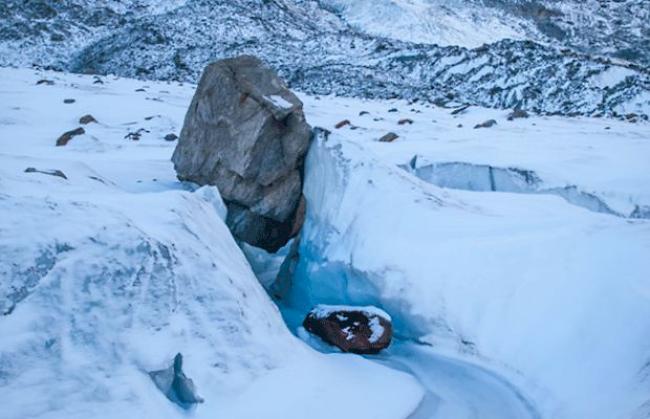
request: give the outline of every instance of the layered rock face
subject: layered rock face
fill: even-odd
[[[227,224],[236,238],[269,251],[276,251],[299,231],[304,215],[304,202],[301,198],[302,182],[302,167],[311,136],[311,127],[306,123],[302,108],[302,103],[285,85],[275,72],[264,66],[260,60],[251,56],[242,56],[237,58],[218,61],[208,66],[204,71],[185,119],[177,147],[172,157],[179,179],[191,181],[202,185],[208,184],[217,186],[228,208]]]

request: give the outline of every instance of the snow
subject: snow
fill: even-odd
[[[646,320],[650,314],[650,222],[591,211],[553,195],[450,189],[426,183],[396,165],[407,164],[415,154],[429,156],[435,161],[462,161],[534,170],[546,185],[579,185],[614,207],[628,209],[648,202],[650,147],[647,124],[632,124],[594,119],[531,118],[509,122],[502,113],[474,108],[455,119],[447,111],[402,103],[356,102],[327,97],[313,102],[305,97],[307,120],[333,130],[331,136],[317,138],[306,161],[307,218],[302,234],[291,302],[297,308],[315,303],[377,305],[391,313],[397,336],[431,344],[436,352],[472,360],[516,384],[517,390],[533,400],[542,418],[626,418],[647,401],[650,384],[646,371],[650,356],[650,329]],[[391,129],[401,136],[393,143],[376,143],[377,134]],[[499,124],[491,129],[474,130],[469,127],[493,116]],[[357,129],[332,129],[334,122],[349,117]],[[395,122],[407,114],[415,120],[414,125],[400,126]],[[386,112],[394,106],[402,111],[395,113]],[[370,111],[369,115],[357,116],[360,110]]]
[[[368,342],[375,343],[383,336],[385,328],[382,326],[381,325],[378,318],[374,317],[370,319],[369,325],[371,329],[372,332],[370,337]]]
[[[344,19],[356,29],[369,34],[411,42],[433,44],[444,46],[455,45],[471,48],[505,39],[522,39],[525,33],[515,19],[497,10],[473,4],[466,8],[461,2],[451,3],[447,1],[433,0],[327,0],[322,3],[338,11]]]
[[[267,98],[267,99],[277,106],[285,109],[293,107],[293,104],[286,100],[282,97],[278,95],[271,95],[265,98]]]
[[[390,315],[383,310],[373,306],[361,306],[339,305],[333,305],[319,304],[309,312],[317,317],[316,318],[322,319],[327,317],[333,313],[338,312],[348,312],[353,311],[365,313],[368,317],[375,316],[379,316],[391,321]]]
[[[196,188],[176,180],[170,158],[174,144],[164,140],[166,133],[178,132],[195,86],[172,83],[147,83],[104,76],[102,85],[93,84],[93,77],[0,68],[0,343],[0,389],[3,419],[44,418],[192,417],[265,418],[328,418],[332,412],[317,401],[336,400],[340,418],[405,418],[418,406],[424,392],[414,377],[357,356],[318,353],[290,334],[277,309],[255,277],[250,266],[224,224],[225,208],[215,187]],[[183,369],[205,402],[187,412],[168,400],[158,389],[147,373],[168,368],[177,352],[183,354]],[[64,131],[77,127],[79,117],[90,112],[100,123],[85,126],[86,134],[75,138],[65,147],[55,147],[56,138]],[[46,171],[61,170],[68,179],[37,172],[25,173],[27,166]],[[145,128],[140,141],[125,139],[126,133]],[[53,86],[35,85],[42,77],[56,81]],[[75,104],[63,104],[64,98],[76,98]]]
[[[308,121],[333,131],[328,140],[317,138],[306,162],[307,219],[299,243],[300,261],[280,314],[253,273],[270,289],[289,244],[280,255],[268,255],[248,246],[241,251],[223,224],[226,210],[216,188],[179,183],[169,160],[175,144],[163,136],[178,132],[195,86],[188,84],[134,81],[107,76],[99,86],[92,77],[0,68],[0,336],[0,386],[4,419],[78,417],[192,417],[371,418],[501,418],[597,419],[626,418],[642,411],[649,395],[650,229],[649,220],[627,218],[635,208],[650,205],[650,147],[648,123],[633,124],[607,119],[538,117],[506,122],[507,112],[473,107],[461,115],[427,104],[300,95]],[[305,314],[316,305],[378,307],[391,314],[395,338],[391,348],[376,358],[342,354],[305,334],[298,327]],[[166,400],[146,373],[167,368],[177,351],[184,355],[184,370],[206,402],[187,412]],[[90,112],[98,121],[64,147],[54,147],[57,136],[78,126],[78,118]],[[510,169],[534,172],[541,193],[527,193]],[[617,215],[587,209],[580,193],[593,195]],[[431,166],[452,168],[443,180],[416,171]],[[42,171],[61,170],[67,178],[23,171],[30,166]],[[400,135],[392,144],[375,141],[389,130]],[[476,130],[471,127],[488,119],[498,120],[493,128]],[[483,174],[487,165],[497,172],[493,188]],[[139,142],[125,139],[127,133],[145,129]],[[341,119],[350,119],[354,128],[333,129]],[[335,400],[337,409],[323,408],[321,400]],[[42,77],[56,81],[53,86],[35,85]],[[569,186],[577,197],[557,196]],[[408,116],[415,123],[398,126],[397,121]],[[291,335],[283,320],[310,346]]]

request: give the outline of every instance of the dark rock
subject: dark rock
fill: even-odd
[[[147,91],[143,88],[139,88],[134,91],[136,92],[145,92]]]
[[[195,404],[201,403],[204,401],[197,393],[192,380],[186,376],[182,370],[182,356],[179,352],[175,357],[172,365],[168,368],[161,370],[150,372],[150,376],[160,391],[164,393],[169,400],[184,408],[188,408]]]
[[[398,112],[398,109],[396,108],[392,108],[387,111],[391,113]]]
[[[470,106],[469,104],[465,105],[464,105],[456,109],[451,112],[451,115],[457,115],[465,112]]]
[[[74,137],[76,136],[85,134],[85,130],[81,127],[80,127],[73,130],[66,132],[59,137],[56,142],[56,146],[63,146],[67,145],[70,140]]]
[[[85,125],[92,123],[97,123],[97,121],[92,115],[88,114],[82,116],[79,121],[80,124]]]
[[[150,131],[143,128],[140,128],[136,131],[127,133],[124,138],[129,139],[133,141],[139,141],[143,133],[149,133]]]
[[[55,84],[55,82],[51,80],[45,79],[41,79],[36,82],[36,85],[46,85],[50,86]]]
[[[67,177],[62,171],[57,169],[53,170],[39,170],[33,167],[29,167],[24,170],[25,173],[39,173],[54,176],[60,177],[64,179],[68,179]]]
[[[474,129],[483,128],[488,128],[493,126],[497,124],[497,123],[495,120],[491,119],[479,124],[478,124],[474,126]]]
[[[408,118],[405,118],[398,121],[399,126],[400,125],[411,124],[413,124],[413,120]]]
[[[362,116],[367,115],[370,113],[367,111],[361,111],[360,113],[359,111],[359,116]]]
[[[339,129],[347,125],[349,125],[351,124],[349,120],[345,119],[347,120],[343,120],[337,123],[335,126],[336,129]]]
[[[458,124],[457,127],[457,128],[461,128],[464,126],[462,124]]]
[[[64,99],[63,103],[66,104],[71,104],[76,102],[76,100],[75,99],[67,98],[69,99]]]
[[[176,134],[172,133],[168,134],[164,137],[165,142],[166,141],[170,141],[168,142],[174,141],[178,139],[178,136]]]
[[[392,142],[399,137],[398,135],[392,132],[390,132],[386,134],[379,139],[380,142]]]
[[[518,109],[514,109],[507,117],[507,120],[511,121],[515,119],[526,118],[530,117],[529,116],[528,112],[524,110],[517,108]]]
[[[302,168],[311,137],[311,129],[305,120],[301,101],[287,88],[274,71],[264,66],[260,60],[250,55],[222,60],[209,65],[204,71],[186,116],[178,144],[172,158],[179,179],[195,182],[201,185],[210,184],[218,187],[228,208],[227,223],[235,237],[252,245],[274,252],[284,245],[296,230],[297,211],[302,193]]]
[[[361,354],[375,354],[389,346],[392,338],[392,325],[390,317],[381,311],[373,307],[316,306],[306,317],[303,324],[306,330],[318,336],[326,342],[337,347],[343,351]]]

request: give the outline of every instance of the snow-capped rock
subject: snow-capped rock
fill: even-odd
[[[303,322],[304,329],[318,336],[328,343],[337,347],[343,351],[364,354],[375,354],[389,346],[392,338],[392,326],[390,316],[382,310],[372,307],[318,305],[310,311]]]

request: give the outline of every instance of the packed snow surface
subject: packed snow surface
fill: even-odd
[[[390,321],[391,319],[390,315],[383,310],[373,306],[357,306],[335,305],[331,305],[319,304],[309,312],[313,314],[318,318],[325,318],[333,313],[342,311],[347,312],[351,311],[362,312],[370,316],[379,316],[384,318]]]
[[[315,304],[378,306],[391,314],[396,340],[384,355],[366,358],[333,352],[301,334],[319,353],[292,336],[223,223],[225,209],[216,188],[196,188],[177,182],[170,159],[175,143],[163,137],[179,131],[195,85],[61,74],[0,68],[0,355],[0,402],[4,418],[183,417],[188,414],[165,398],[146,373],[167,368],[177,352],[184,354],[184,370],[205,402],[189,412],[193,417],[262,418],[494,418],[603,419],[641,417],[648,412],[650,349],[650,225],[647,219],[630,217],[650,207],[649,124],[585,118],[538,117],[506,121],[507,112],[472,107],[453,116],[448,109],[421,103],[364,100],[300,94],[308,121],[334,132],[316,139],[306,165],[307,220],[298,247],[300,256],[292,286],[282,301],[295,316],[293,330]],[[528,193],[502,187],[531,178],[542,192],[573,188],[577,197],[592,196],[617,214],[603,212],[559,193]],[[250,247],[246,254],[269,288],[280,265]],[[91,113],[97,120],[62,148],[54,145],[59,134],[78,127],[80,116]],[[485,184],[484,167],[496,174],[494,187],[458,187]],[[392,144],[375,141],[390,130],[399,136]],[[498,121],[492,128],[472,129],[489,118]],[[323,409],[322,400],[336,400],[337,410]],[[452,172],[425,172],[432,167],[452,167]],[[347,118],[352,125],[336,130],[334,125]],[[498,179],[498,168],[515,177]]]
[[[290,334],[274,304],[257,281],[249,265],[222,220],[226,213],[215,187],[194,189],[177,181],[170,160],[174,144],[164,140],[166,134],[178,131],[195,87],[104,78],[102,84],[94,84],[94,78],[0,68],[0,396],[2,419],[49,418],[118,418],[141,417],[172,418],[187,417],[188,413],[167,399],[147,374],[169,367],[176,353],[183,353],[183,369],[205,402],[193,408],[189,414],[196,418],[329,418],[333,413],[318,401],[336,400],[338,418],[405,418],[419,405],[424,391],[413,376],[358,357],[317,353]],[[85,126],[86,134],[75,137],[64,147],[54,146],[58,135],[77,126],[79,117],[90,112],[99,122]],[[138,142],[125,137],[130,132],[141,132]],[[43,78],[54,81],[55,85],[37,84]],[[60,170],[66,178],[44,173]],[[75,98],[74,104],[63,104],[65,98]],[[30,166],[42,172],[24,172]]]

